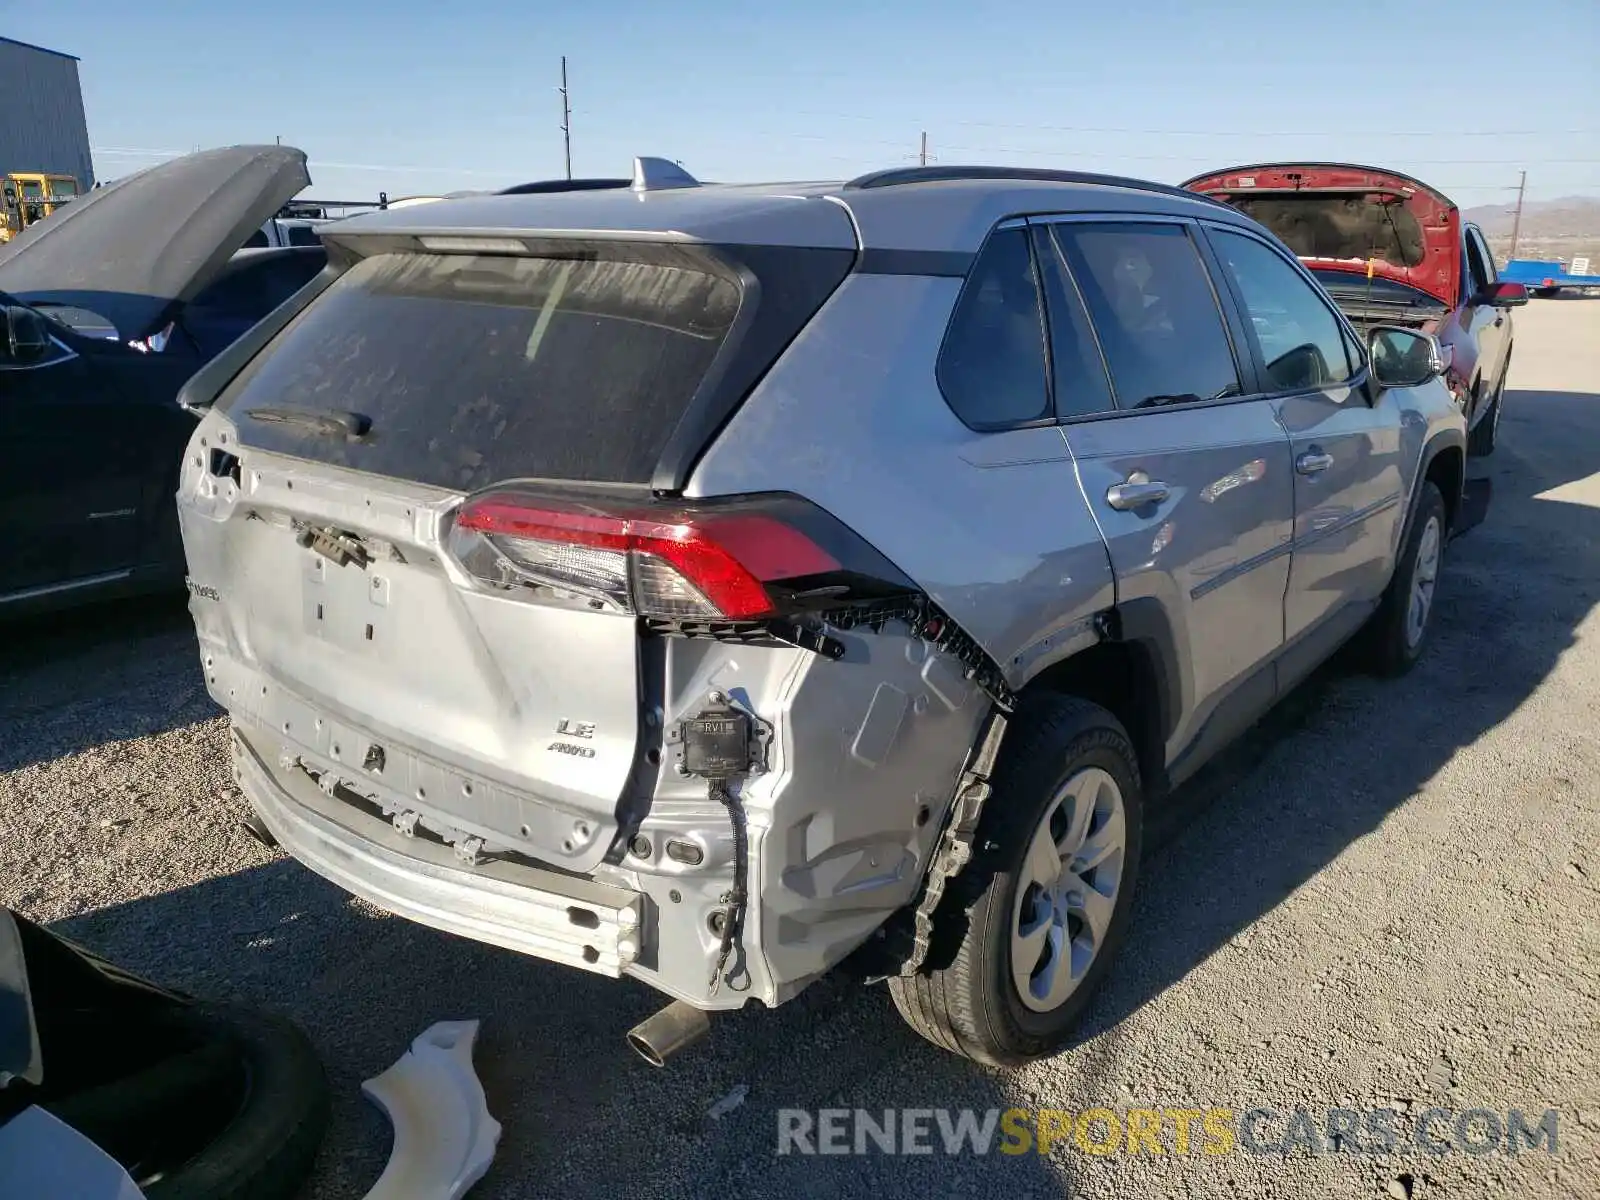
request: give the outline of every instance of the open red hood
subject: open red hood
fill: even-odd
[[[1190,179],[1182,187],[1226,201],[1268,228],[1308,264],[1324,269],[1346,269],[1364,277],[1371,259],[1374,274],[1408,284],[1454,308],[1459,300],[1461,265],[1461,230],[1459,209],[1448,197],[1418,180],[1393,171],[1350,164],[1282,163],[1235,167]]]

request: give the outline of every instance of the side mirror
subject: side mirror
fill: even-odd
[[[5,347],[11,361],[20,364],[33,363],[45,357],[50,348],[50,337],[43,318],[36,311],[20,306],[6,306],[3,313],[5,336]]]
[[[1484,303],[1496,307],[1510,307],[1526,305],[1529,300],[1529,292],[1523,283],[1502,281],[1491,285],[1484,293]]]
[[[1436,337],[1420,331],[1392,326],[1376,326],[1370,330],[1368,343],[1373,375],[1378,385],[1385,388],[1418,386],[1444,374],[1447,364],[1444,350]]]

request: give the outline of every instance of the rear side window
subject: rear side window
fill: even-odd
[[[1044,316],[1026,228],[1001,229],[991,235],[967,276],[945,337],[937,367],[938,382],[950,406],[965,424],[974,429],[996,429],[1049,416],[1049,396],[1046,373]]]
[[[1309,282],[1278,254],[1256,239],[1226,230],[1212,229],[1208,236],[1237,287],[1266,371],[1268,391],[1304,390],[1348,381],[1356,366],[1348,361],[1346,339],[1341,323]]]
[[[314,226],[306,225],[290,225],[287,229],[287,241],[290,246],[316,246],[320,244],[320,238]]]
[[[649,482],[662,450],[732,327],[742,296],[737,283],[696,265],[538,257],[385,254],[360,260],[292,322],[219,398],[249,445],[461,491],[520,477],[636,484]],[[361,414],[371,431],[359,440],[330,437],[309,421],[249,417],[252,410],[273,408]]]
[[[1111,373],[1118,406],[1125,409],[1217,399],[1241,393],[1239,377],[1223,319],[1197,249],[1184,227],[1170,224],[1120,223],[1062,223],[1056,230],[1057,239],[1084,296]]]
[[[1076,285],[1068,274],[1051,230],[1040,227],[1035,232],[1035,250],[1045,297],[1049,331],[1050,365],[1056,414],[1063,419],[1109,411],[1114,405],[1103,362]]]

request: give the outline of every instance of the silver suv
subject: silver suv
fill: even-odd
[[[307,866],[380,907],[436,927],[590,971],[644,980],[676,1000],[630,1036],[657,1063],[705,1029],[708,1011],[785,1002],[848,956],[888,984],[905,1019],[938,1045],[988,1063],[1016,1063],[1060,1049],[1123,935],[1147,811],[1349,637],[1361,631],[1379,668],[1402,672],[1423,650],[1446,538],[1465,521],[1463,416],[1444,383],[1440,346],[1425,333],[1381,326],[1360,339],[1319,285],[1273,235],[1228,206],[1154,183],[1057,171],[894,169],[839,184],[701,185],[669,162],[639,159],[631,188],[460,199],[323,226],[327,271],[194,379],[184,400],[205,413],[189,445],[179,496],[193,610],[209,692],[232,713],[234,769],[261,828]]]

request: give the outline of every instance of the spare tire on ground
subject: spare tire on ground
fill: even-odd
[[[37,1047],[32,1071],[14,1070],[8,1087],[0,1082],[0,1123],[34,1103],[84,1134],[124,1166],[149,1200],[280,1200],[295,1195],[309,1173],[329,1119],[329,1093],[324,1071],[305,1033],[284,1017],[251,1007],[200,1002],[131,975],[0,908],[0,947],[21,945],[26,978],[0,964],[0,1017],[11,1028],[0,1031],[0,1043]],[[32,1019],[33,1031],[18,1030],[19,1019]]]

